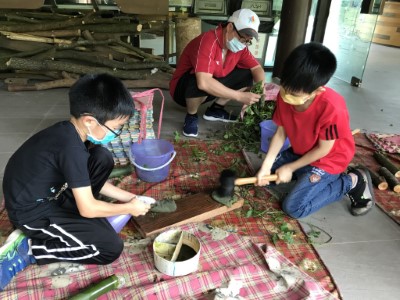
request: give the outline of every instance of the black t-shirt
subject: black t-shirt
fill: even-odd
[[[74,188],[90,186],[91,185],[88,169],[88,163],[89,153],[72,123],[68,121],[64,121],[55,124],[50,127],[39,132],[27,140],[12,156],[8,162],[4,172],[3,189],[5,199],[5,203],[10,220],[15,224],[20,225],[30,222],[50,214],[50,210],[51,206],[49,200],[56,200],[65,188]]]

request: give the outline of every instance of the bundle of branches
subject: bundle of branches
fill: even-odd
[[[272,119],[272,116],[275,109],[275,101],[271,100],[267,101],[264,98],[262,81],[254,85],[249,91],[262,95],[259,102],[251,105],[247,107],[242,118],[237,121],[237,122],[229,124],[224,134],[225,143],[224,148],[227,151],[237,149],[237,147],[256,153],[259,153],[261,138],[261,130],[259,125],[262,121]]]
[[[160,56],[154,55],[130,44],[130,37],[141,33],[143,28],[152,28],[150,23],[141,24],[134,16],[121,14],[98,12],[67,14],[48,12],[41,12],[9,11],[0,13],[0,78],[5,79],[10,91],[23,90],[38,90],[59,87],[67,87],[72,85],[81,75],[89,73],[109,73],[123,80],[128,87],[157,87],[166,88],[173,70]],[[27,82],[32,79],[40,81],[33,84]]]

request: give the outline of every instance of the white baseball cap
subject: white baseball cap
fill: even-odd
[[[253,37],[257,40],[258,40],[258,30],[260,23],[259,17],[258,17],[256,13],[249,9],[241,9],[236,11],[229,17],[228,22],[232,23],[235,25],[236,29],[241,35],[245,35]]]

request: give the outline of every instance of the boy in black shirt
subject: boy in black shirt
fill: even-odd
[[[2,290],[16,274],[30,264],[35,262],[40,265],[55,262],[66,261],[87,264],[109,264],[119,257],[123,249],[123,242],[105,217],[123,214],[130,214],[134,216],[144,215],[150,209],[149,205],[140,201],[136,195],[112,185],[107,180],[114,166],[112,155],[106,148],[99,146],[107,143],[119,135],[122,126],[130,118],[133,108],[131,96],[120,80],[110,75],[85,75],[71,88],[69,94],[71,120],[60,122],[32,136],[13,155],[6,166],[3,182],[5,204],[10,220],[17,229],[10,235],[5,244],[0,249],[0,290]],[[100,194],[116,199],[123,203],[113,203],[97,200]]]

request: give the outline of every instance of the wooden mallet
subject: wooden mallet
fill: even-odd
[[[234,171],[229,169],[226,169],[221,172],[220,179],[220,185],[217,190],[214,191],[211,195],[214,200],[221,203],[225,205],[229,204],[232,200],[234,193],[234,187],[237,186],[249,184],[253,184],[257,182],[257,177],[240,178],[236,178],[236,175]],[[264,177],[264,179],[271,181],[277,181],[278,176],[274,174],[270,175]]]

